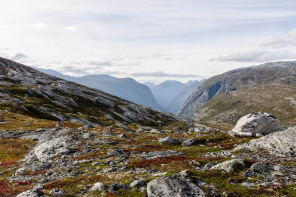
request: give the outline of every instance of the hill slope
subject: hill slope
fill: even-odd
[[[95,88],[108,93],[122,98],[137,104],[143,105],[151,107],[155,109],[161,110],[161,108],[155,99],[150,89],[146,86],[138,82],[131,78],[118,78],[107,75],[89,75],[81,77],[75,77],[64,75],[60,73],[53,70],[47,69],[38,69],[37,70],[63,79],[71,81],[93,88]]]
[[[273,63],[268,63],[257,66],[238,69],[230,71],[220,75],[215,76],[205,81],[191,97],[187,99],[187,100],[178,114],[183,117],[194,118],[199,121],[216,122],[224,122],[234,124],[238,119],[240,117],[252,111],[266,111],[272,113],[277,116],[287,125],[296,125],[295,101],[296,99],[295,93],[296,73],[296,62],[275,62]]]
[[[2,58],[0,58],[0,76],[1,80],[0,85],[0,108],[3,109],[28,115],[39,118],[63,121],[69,119],[85,122],[91,122],[105,125],[117,123],[132,123],[137,122],[146,125],[163,125],[169,122],[178,120],[177,118],[169,114],[159,112],[147,107],[134,104],[127,101],[98,90],[90,88],[84,86],[42,73],[27,66]]]

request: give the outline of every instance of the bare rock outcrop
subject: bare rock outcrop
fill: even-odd
[[[245,116],[241,117],[238,121],[236,125],[229,133],[234,136],[247,137],[249,137],[259,135],[266,135],[283,129],[282,125],[280,121],[276,116],[266,113],[256,112],[258,113],[251,113]]]
[[[168,177],[164,177],[158,178],[153,180],[148,183],[147,188],[148,197],[172,197],[170,196],[179,197],[199,197],[206,196],[203,190],[199,188],[198,181],[193,179],[189,174],[187,171],[183,171],[179,173]]]
[[[256,139],[252,140],[248,143],[240,145],[233,150],[244,150],[257,151],[262,150],[262,149],[267,151],[271,154],[284,157],[285,156],[295,156],[296,148],[296,127],[292,127],[282,131],[276,132],[260,138],[261,139]]]

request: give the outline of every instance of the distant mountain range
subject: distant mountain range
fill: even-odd
[[[286,125],[296,125],[296,61],[290,62],[278,62],[266,63],[261,65],[237,69],[212,77],[207,80],[196,90],[194,94],[189,97],[184,104],[178,114],[180,117],[193,118],[198,121],[235,124],[239,118],[251,112],[263,111],[271,113],[275,115]]]
[[[151,91],[147,86],[140,83],[131,78],[118,78],[107,75],[89,75],[81,77],[74,77],[62,74],[56,71],[49,69],[42,69],[38,68],[36,69],[47,74],[51,75],[67,80],[100,90],[138,104],[147,106],[151,107],[155,109],[162,110],[162,109],[155,99]]]
[[[153,83],[149,82],[143,84],[147,85],[150,88],[156,100],[161,106],[164,110],[174,114],[176,114],[185,101],[198,87],[204,80],[204,79],[200,81],[195,80],[193,81],[189,81],[186,83],[182,83],[178,81],[170,80],[161,83],[157,85]]]

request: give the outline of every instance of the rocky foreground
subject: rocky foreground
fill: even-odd
[[[296,127],[276,132],[260,138],[256,137],[232,137],[226,131],[205,126],[196,126],[185,130],[175,129],[162,130],[136,124],[131,124],[124,127],[97,126],[67,122],[58,123],[42,120],[28,119],[22,121],[23,116],[11,114],[6,114],[6,121],[9,116],[15,116],[16,123],[22,130],[15,130],[3,129],[9,126],[8,121],[0,124],[1,131],[0,136],[0,196],[146,196],[150,197],[169,196],[295,196],[296,164],[294,157],[296,132]],[[39,128],[33,129],[37,123]]]

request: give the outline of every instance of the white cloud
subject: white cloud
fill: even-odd
[[[260,46],[262,47],[278,49],[290,46],[296,46],[296,29],[295,29],[291,31],[286,35],[282,37],[274,37],[261,43]]]
[[[68,26],[64,28],[67,32],[68,31],[73,32],[78,30],[78,27],[72,26]]]
[[[36,23],[32,24],[32,27],[39,29],[44,29],[48,27],[47,24],[40,22],[38,23]]]

